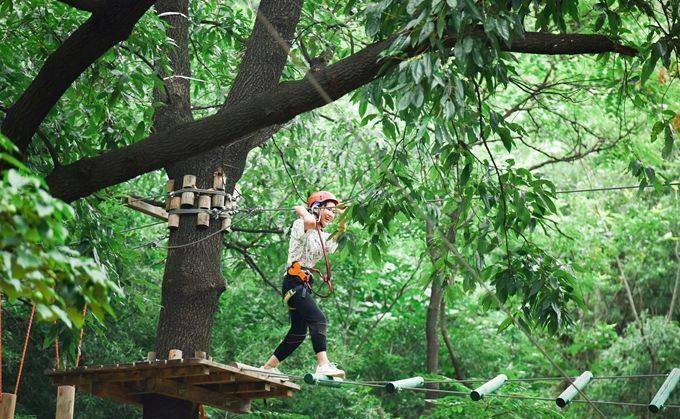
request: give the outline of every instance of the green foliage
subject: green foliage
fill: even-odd
[[[66,204],[50,196],[46,190],[43,181],[25,170],[9,169],[4,172],[0,185],[0,227],[1,231],[0,250],[2,281],[0,285],[9,302],[24,300],[34,304],[40,319],[47,321],[59,320],[69,327],[82,327],[83,319],[81,309],[86,303],[98,318],[103,319],[105,312],[112,313],[109,301],[111,293],[120,291],[116,284],[110,281],[106,274],[94,260],[82,256],[65,245],[68,233],[65,223],[74,218],[73,210]],[[4,162],[13,162],[11,158],[4,157]]]

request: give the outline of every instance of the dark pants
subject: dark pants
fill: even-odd
[[[311,336],[312,344],[315,354],[326,350],[327,346],[326,341],[327,320],[324,314],[315,303],[313,296],[309,290],[305,290],[300,281],[288,275],[284,278],[283,289],[284,296],[291,289],[295,289],[296,293],[289,299],[288,303],[291,326],[287,334],[275,351],[274,354],[279,361],[283,361],[305,340],[308,328]]]

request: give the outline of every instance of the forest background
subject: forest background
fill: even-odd
[[[369,2],[304,1],[280,80],[309,80],[325,68],[406,26],[393,54],[427,43],[432,50],[402,59],[384,76],[325,106],[276,125],[247,156],[232,230],[223,236],[219,270],[228,284],[217,302],[208,351],[215,359],[262,365],[288,328],[287,315],[277,291],[286,260],[288,229],[294,218],[291,208],[316,189],[333,190],[347,205],[348,231],[332,260],[335,294],[321,304],[329,319],[329,355],[355,379],[376,380],[411,377],[489,378],[501,373],[517,378],[560,375],[527,337],[528,333],[567,374],[624,375],[662,373],[680,365],[680,239],[676,134],[680,129],[677,2],[577,1],[554,2],[393,1]],[[107,51],[77,78],[40,125],[30,146],[22,148],[12,121],[13,107],[49,57],[94,10],[76,10],[85,1],[0,1],[0,119],[4,119],[2,145],[3,176],[0,203],[3,309],[3,383],[14,384],[31,302],[38,309],[17,407],[18,417],[51,417],[55,407],[55,389],[42,371],[54,365],[56,337],[62,345],[62,362],[73,366],[81,326],[85,331],[81,362],[101,364],[142,359],[156,347],[168,231],[165,225],[123,206],[122,198],[131,195],[162,201],[167,173],[156,170],[102,190],[73,195],[55,187],[54,174],[78,160],[136,143],[155,131],[173,95],[186,100],[193,119],[211,115],[228,101],[256,19],[257,4],[246,2],[161,2],[141,17],[130,37]],[[337,389],[306,387],[291,399],[255,403],[253,416],[272,417],[494,417],[591,417],[596,413],[585,403],[561,411],[550,402],[493,398],[480,402],[448,396],[426,404],[423,393],[384,394],[360,387]],[[635,57],[612,50],[595,55],[533,55],[502,52],[520,28],[558,33],[603,33],[638,51]],[[591,399],[647,403],[664,380],[655,379],[596,381],[588,390]],[[76,417],[138,417],[141,411],[78,393]],[[506,391],[553,398],[566,386],[564,381],[511,383]],[[307,341],[281,368],[288,373],[304,373],[313,368],[311,345]],[[452,50],[446,43],[447,27],[439,22],[451,22],[460,30],[475,21],[483,25],[484,35],[464,37]],[[599,406],[609,417],[646,417],[645,408]],[[212,152],[223,160],[239,147],[234,143]],[[190,72],[175,73],[183,47]],[[183,4],[182,16],[158,14]],[[80,310],[86,301],[91,313],[84,320]],[[675,418],[680,412],[668,409],[662,416]],[[668,403],[680,404],[677,390]],[[208,409],[209,418],[225,414]],[[173,27],[187,32],[173,37]],[[464,390],[463,384],[441,388]]]

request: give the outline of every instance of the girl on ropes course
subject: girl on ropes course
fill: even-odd
[[[329,361],[326,350],[327,346],[326,341],[327,319],[314,300],[314,296],[327,297],[333,291],[330,279],[330,266],[327,255],[337,250],[337,238],[345,232],[344,220],[339,223],[337,232],[331,237],[330,233],[323,231],[325,227],[334,220],[336,210],[340,215],[345,210],[338,208],[339,201],[331,192],[319,191],[311,194],[307,200],[307,208],[296,205],[295,210],[299,218],[292,224],[287,263],[289,267],[283,279],[282,292],[284,302],[288,307],[291,325],[287,334],[262,369],[276,373],[280,373],[276,367],[289,356],[304,340],[309,329],[317,363],[316,373],[329,376],[344,377],[345,373]],[[322,295],[312,289],[313,283],[313,274],[318,273],[322,280],[327,284],[329,291],[327,295]],[[327,275],[324,275],[314,267],[321,259],[325,259]]]

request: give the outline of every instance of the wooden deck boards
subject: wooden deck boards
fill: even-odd
[[[247,412],[250,408],[250,401],[254,399],[281,397],[291,397],[295,391],[299,391],[299,386],[283,378],[274,378],[253,370],[253,367],[242,364],[227,365],[200,358],[183,358],[183,359],[148,361],[120,364],[94,365],[62,370],[51,369],[46,371],[56,385],[73,385],[94,395],[124,403],[140,404],[144,394],[157,394],[207,405],[233,412]]]

